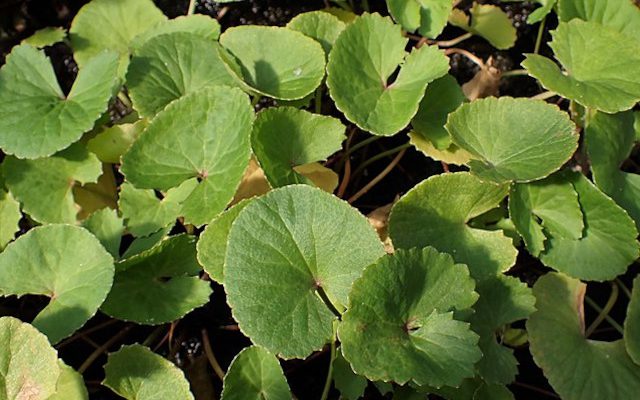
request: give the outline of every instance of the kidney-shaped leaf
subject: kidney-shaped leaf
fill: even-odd
[[[593,0],[558,0],[557,5],[557,11],[559,19],[564,22],[577,18],[582,20],[596,22],[609,27],[633,37],[638,41],[640,38],[640,7],[632,0],[609,0],[605,1]]]
[[[303,185],[291,185],[272,191],[253,201],[242,210],[233,224],[229,236],[224,271],[225,287],[234,316],[243,332],[254,342],[285,358],[304,358],[327,343],[332,336],[332,324],[336,313],[344,309],[352,283],[361,273],[363,269],[384,254],[383,247],[374,230],[360,213],[341,200],[318,189]]]
[[[557,29],[552,32],[553,40],[550,44],[556,58],[567,72],[562,71],[552,60],[536,54],[527,54],[522,64],[532,76],[538,79],[544,87],[576,102],[584,106],[598,109],[610,113],[622,111],[632,108],[640,99],[640,43],[633,38],[597,23],[575,19],[567,23],[560,23]]]
[[[135,52],[128,69],[127,78],[127,85],[134,107],[142,116],[151,117],[160,111],[170,102],[189,93],[196,91],[207,86],[222,85],[234,86],[235,82],[219,55],[217,43],[194,34],[179,32],[173,32],[156,36],[148,40]]]
[[[189,384],[181,370],[171,362],[141,345],[124,346],[118,351],[109,355],[107,363],[104,367],[106,377],[102,383],[120,396],[128,400],[154,400],[158,399],[169,400],[193,400],[193,396],[190,391]]]
[[[201,225],[207,223],[224,209],[231,200],[240,182],[250,157],[250,137],[254,114],[246,95],[240,89],[221,86],[216,86],[192,93],[173,102],[157,115],[140,137],[123,157],[122,171],[128,180],[137,188],[166,190],[178,186],[189,179],[197,179],[199,183],[182,203],[182,211],[186,222]]]
[[[336,118],[316,114],[290,107],[268,108],[259,113],[256,119],[252,135],[252,148],[271,186],[276,187],[298,183],[312,183],[310,179],[295,171],[295,167],[323,160],[340,149],[345,137],[345,126]]]
[[[408,32],[414,32],[417,30],[424,36],[431,38],[437,37],[443,30],[447,23],[448,17],[452,10],[453,4],[452,0],[387,0],[387,6],[390,13],[396,21],[402,25]]]
[[[440,251],[450,253],[458,263],[467,263],[473,277],[479,280],[493,276],[508,269],[515,261],[517,253],[510,239],[500,231],[490,231],[470,227],[467,223],[472,219],[496,207],[508,193],[508,185],[497,185],[480,181],[477,177],[465,172],[458,172],[433,176],[419,184],[399,200],[392,209],[389,224],[390,235],[395,248],[406,248],[432,246]]]
[[[496,98],[491,97],[464,104],[449,116],[446,127],[456,145],[472,154],[474,158],[469,163],[472,172],[482,179],[500,183],[510,181],[531,181],[543,178],[560,168],[572,155],[577,148],[578,136],[568,115],[557,108],[542,101],[506,97]]]
[[[355,282],[349,297],[349,307],[338,330],[343,355],[349,361],[355,372],[373,380],[391,381],[401,384],[411,381],[419,385],[440,386],[444,385],[457,386],[466,378],[474,376],[474,363],[480,359],[481,353],[477,346],[478,336],[470,330],[469,324],[455,319],[452,311],[469,309],[477,299],[473,282],[465,265],[455,264],[452,257],[429,247],[422,249],[398,250],[392,255],[387,255],[365,270],[362,277]]]
[[[46,335],[53,344],[70,335],[94,315],[106,297],[112,285],[114,272],[113,259],[96,238],[83,228],[67,225],[49,225],[34,228],[11,244],[0,255],[0,295],[4,296],[15,295],[20,296],[28,294],[48,296],[52,299],[33,321],[33,325]]]
[[[196,259],[195,239],[191,236],[180,235],[170,237],[154,247],[116,264],[116,271],[112,289],[101,308],[103,312],[113,317],[142,324],[155,325],[170,322],[180,318],[196,308],[208,302],[211,291],[209,283],[198,278],[201,268]]]
[[[407,54],[405,50],[408,39],[402,36],[401,27],[393,23],[391,19],[377,14],[364,14],[346,28],[337,40],[329,56],[327,85],[337,108],[343,112],[348,119],[363,129],[377,135],[391,136],[408,125],[411,119],[416,113],[428,83],[446,74],[449,68],[447,57],[434,46],[424,46]],[[388,81],[399,67],[400,70],[394,82]]]
[[[277,358],[267,350],[258,346],[251,346],[238,353],[230,365],[223,382],[222,400],[288,400],[292,398],[287,381]]]
[[[252,91],[281,100],[291,100],[300,99],[308,95],[319,86],[324,76],[325,62],[325,56],[322,47],[319,43],[299,32],[285,28],[277,27],[253,26],[238,26],[226,30],[220,37],[220,43],[230,54],[238,65],[240,78],[247,84]]]
[[[296,16],[287,24],[287,28],[300,32],[316,40],[321,44],[327,55],[329,54],[337,38],[347,25],[339,19],[339,18],[325,11],[314,11],[310,12],[302,13]]]
[[[26,44],[15,47],[8,57],[6,63],[0,71],[0,147],[4,152],[22,158],[37,158],[51,155],[77,141],[84,133],[92,128],[94,123],[106,109],[116,83],[117,55],[112,52],[102,52],[82,67],[69,94],[65,96],[57,81],[52,65],[42,51]]]
[[[583,303],[586,288],[586,284],[558,273],[552,272],[540,278],[533,289],[536,300],[536,312],[532,314],[527,323],[531,352],[535,361],[541,368],[552,386],[564,400],[634,399],[640,391],[640,366],[634,364],[627,354],[623,340],[608,342],[590,340],[584,336],[585,325]]]

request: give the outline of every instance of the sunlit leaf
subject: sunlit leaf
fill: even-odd
[[[46,28],[40,29],[30,36],[22,41],[23,45],[25,43],[30,45],[34,47],[41,48],[52,45],[59,42],[63,41],[66,37],[67,33],[65,29],[60,27],[44,27]]]
[[[0,250],[2,250],[14,237],[19,228],[18,224],[22,216],[20,209],[20,204],[15,200],[11,194],[7,192],[0,186]]]
[[[296,16],[287,24],[287,28],[300,32],[316,40],[321,44],[327,55],[329,54],[337,38],[346,27],[345,23],[335,16],[327,12],[321,11],[314,11],[310,12],[302,13]]]
[[[449,22],[453,25],[459,27],[484,38],[495,47],[502,50],[510,48],[514,45],[517,38],[517,32],[507,14],[498,6],[485,4],[479,4],[474,2],[470,10],[470,16],[467,16],[461,9],[454,9],[449,17]]]
[[[402,25],[408,32],[414,32],[417,30],[424,36],[431,38],[435,38],[442,32],[446,25],[449,15],[452,11],[453,3],[451,0],[387,0],[387,6],[390,13],[396,21]]]
[[[558,16],[561,21],[567,22],[575,18],[587,21],[596,22],[609,27],[633,37],[638,41],[640,38],[640,8],[637,3],[634,4],[634,0],[609,0],[605,1],[593,0],[558,0],[557,5],[557,10]]]

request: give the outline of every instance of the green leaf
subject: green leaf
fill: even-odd
[[[47,398],[47,400],[88,400],[89,398],[88,392],[83,379],[82,375],[77,372],[72,368],[65,364],[62,360],[58,360],[58,365],[60,369],[60,374],[57,381],[55,394]]]
[[[421,102],[417,113],[412,120],[411,123],[413,130],[431,142],[437,150],[445,150],[453,144],[450,136],[445,127],[448,115],[462,105],[465,99],[465,95],[454,77],[450,75],[446,75],[431,83],[428,87],[424,97]]]
[[[50,157],[32,160],[24,160],[13,157],[7,157],[2,165],[7,187],[15,198],[22,204],[24,212],[28,214],[36,221],[43,223],[64,223],[75,224],[79,208],[74,202],[72,190],[77,182],[82,183],[95,182],[102,173],[101,163],[79,143]]]
[[[638,40],[640,39],[640,7],[631,0],[609,0],[605,1],[591,0],[558,0],[557,12],[560,21],[567,22],[575,18],[587,21],[595,22],[613,28],[618,31],[626,34]]]
[[[86,220],[82,224],[82,226],[94,235],[100,241],[103,246],[115,259],[119,259],[119,250],[122,236],[124,232],[124,226],[122,218],[119,217],[117,211],[109,208],[105,208],[95,212]]]
[[[52,299],[33,321],[33,325],[46,335],[53,344],[72,334],[93,316],[111,288],[114,270],[113,259],[96,238],[83,228],[67,225],[50,225],[35,228],[11,243],[0,256],[0,296],[44,295]]]
[[[543,21],[546,17],[553,9],[557,1],[558,0],[535,0],[536,3],[541,4],[541,7],[536,9],[528,16],[527,21],[528,24],[532,24]]]
[[[540,260],[546,265],[573,277],[586,280],[604,281],[612,279],[626,271],[628,266],[640,256],[640,248],[636,239],[638,232],[633,221],[623,209],[616,205],[614,201],[598,190],[586,177],[578,173],[567,175],[578,194],[578,198],[583,213],[585,230],[581,238],[577,240],[554,235],[549,237],[546,250],[540,254]]]
[[[95,122],[106,109],[116,83],[117,56],[112,52],[104,52],[97,54],[92,60],[88,60],[80,71],[68,95],[63,93],[57,81],[52,65],[43,52],[27,44],[23,44],[14,48],[7,58],[6,63],[0,71],[0,146],[5,153],[21,158],[37,158],[51,155],[79,140],[83,133],[90,130]]]
[[[491,5],[479,4],[474,2],[470,10],[470,16],[467,16],[462,10],[454,9],[449,17],[449,22],[453,25],[461,28],[476,35],[480,36],[487,40],[490,44],[498,49],[503,50],[513,47],[517,38],[517,32],[507,14],[497,6]]]
[[[453,143],[448,147],[446,149],[440,150],[428,139],[416,132],[411,132],[409,135],[411,144],[419,151],[425,155],[435,160],[449,164],[462,165],[466,165],[472,158],[471,154],[466,151],[461,149]]]
[[[251,90],[263,95],[283,100],[293,100],[303,98],[316,89],[320,84],[324,76],[325,62],[324,51],[319,43],[299,32],[285,28],[261,26],[238,26],[227,29],[221,36],[219,41],[240,66],[239,76]]]
[[[24,44],[28,44],[34,47],[41,48],[55,44],[64,40],[67,34],[65,29],[60,27],[47,27],[37,31],[29,37],[25,39],[20,43]]]
[[[561,274],[552,272],[540,278],[533,288],[537,311],[528,319],[527,326],[530,342],[530,349],[536,363],[540,366],[554,389],[563,399],[570,400],[634,399],[640,390],[640,366],[634,364],[627,354],[623,339],[612,342],[595,341],[584,337],[585,324],[583,302],[587,284]]]
[[[119,207],[129,232],[135,236],[146,236],[163,228],[174,224],[176,219],[181,215],[182,208],[181,203],[187,198],[197,185],[197,180],[193,179],[186,181],[178,187],[170,189],[162,199],[158,198],[153,190],[138,189],[129,183],[124,183],[121,187],[119,201]]]
[[[284,358],[305,358],[314,351],[322,348],[333,336],[332,325],[336,317],[333,312],[343,311],[353,281],[360,275],[363,269],[384,254],[383,246],[374,230],[360,213],[345,202],[318,189],[305,185],[291,185],[272,191],[253,201],[242,210],[233,224],[229,236],[224,269],[225,291],[234,316],[241,329],[253,342],[266,348]]]
[[[84,65],[93,57],[106,49],[114,51],[119,54],[118,76],[124,76],[129,60],[131,42],[139,34],[167,20],[165,16],[154,4],[152,0],[92,0],[81,8],[73,20],[69,31],[71,43],[74,53],[74,57],[80,66]]]
[[[219,55],[218,44],[195,34],[180,32],[174,32],[156,36],[145,42],[140,48],[136,50],[129,66],[127,77],[127,86],[135,109],[144,117],[152,117],[163,109],[172,101],[193,92],[208,86],[223,85],[234,86],[235,82]]]
[[[454,263],[451,256],[429,247],[422,249],[398,250],[392,255],[387,255],[365,270],[361,278],[355,281],[349,297],[349,308],[343,316],[338,332],[344,357],[349,361],[355,372],[372,380],[392,381],[401,384],[411,381],[419,385],[459,385],[463,379],[474,375],[474,363],[480,359],[481,353],[477,346],[478,336],[470,330],[469,324],[454,319],[453,311],[467,309],[473,305],[477,299],[473,281],[466,266]]]
[[[287,28],[293,30],[300,32],[318,41],[322,46],[326,54],[329,54],[337,38],[345,28],[346,24],[333,15],[323,11],[313,11],[302,13],[297,15],[287,24]]]
[[[391,19],[377,14],[364,14],[346,28],[337,40],[329,57],[327,85],[338,109],[344,113],[347,118],[362,129],[377,135],[391,136],[405,128],[416,113],[428,83],[444,75],[449,69],[448,57],[434,46],[423,46],[409,54],[404,51],[409,39],[402,36],[401,27],[393,23]],[[389,82],[390,78],[399,67],[398,75],[394,82]]]
[[[407,31],[412,32],[419,30],[420,34],[429,38],[435,38],[442,32],[447,23],[448,17],[452,10],[454,3],[450,0],[387,0],[387,5],[389,12],[397,22],[401,24]]]
[[[537,258],[545,248],[545,242],[549,235],[575,240],[580,240],[583,236],[584,224],[583,215],[578,198],[578,194],[573,186],[561,172],[540,181],[523,184],[516,184],[512,186],[509,198],[509,209],[510,217],[531,254]]]
[[[0,354],[0,396],[7,400],[45,400],[55,393],[56,383],[60,374],[56,350],[52,348],[46,337],[31,325],[12,317],[0,317],[0,346],[3,350]]]
[[[198,14],[185,15],[157,24],[151,28],[139,34],[131,41],[130,48],[136,51],[150,39],[160,35],[181,32],[195,35],[206,39],[211,43],[219,39],[220,33],[220,25],[217,20],[206,15]]]
[[[231,363],[223,381],[222,400],[282,400],[291,399],[291,393],[287,381],[277,358],[267,350],[258,346],[251,346],[238,353]]]
[[[181,370],[168,360],[154,353],[146,347],[136,344],[128,346],[124,346],[116,352],[109,355],[107,363],[104,367],[106,376],[102,384],[108,387],[120,396],[128,400],[150,400],[154,399],[173,400],[193,400],[193,396],[190,392],[189,384]]]
[[[627,36],[597,23],[575,19],[567,23],[560,23],[557,29],[552,32],[553,40],[550,45],[554,52],[555,57],[566,71],[562,71],[552,60],[536,54],[527,54],[522,64],[528,70],[529,74],[539,80],[544,87],[584,106],[601,110],[608,113],[614,113],[632,108],[640,99],[640,44]]]
[[[187,235],[177,235],[166,239],[154,247],[116,264],[116,271],[112,289],[101,308],[103,312],[117,319],[148,325],[156,325],[174,321],[208,302],[211,291],[209,283],[199,278],[201,268],[196,259],[195,238]]]
[[[232,225],[238,215],[249,203],[251,199],[244,199],[232,207],[221,214],[209,223],[200,236],[197,245],[197,259],[211,278],[218,283],[224,283],[224,266],[229,233]]]
[[[125,260],[131,257],[139,254],[143,252],[152,248],[164,239],[165,239],[171,230],[171,225],[162,229],[147,236],[135,238],[126,250],[122,256],[122,260]]]
[[[185,222],[200,225],[207,223],[223,210],[231,200],[240,182],[250,157],[250,135],[254,116],[252,108],[245,94],[236,88],[217,86],[204,89],[187,95],[172,103],[156,116],[145,131],[124,156],[121,170],[129,182],[141,189],[156,189],[165,191],[178,186],[189,179],[198,179],[198,184],[182,203],[182,209]]]
[[[364,395],[366,387],[368,386],[368,380],[365,378],[355,373],[348,362],[344,358],[341,352],[338,352],[333,362],[333,380],[335,388],[339,390],[342,399],[347,400],[358,400]]]
[[[613,198],[619,205],[625,209],[636,222],[636,226],[640,226],[640,175],[623,172],[619,168],[625,160],[629,158],[637,140],[634,125],[634,112],[628,111],[613,115],[598,112],[591,116],[585,129],[585,141],[591,164],[591,170],[594,182],[605,193]]]
[[[254,153],[268,180],[273,188],[298,183],[313,183],[308,179],[295,171],[295,167],[327,159],[331,155],[342,148],[342,143],[346,138],[345,133],[346,127],[336,118],[316,114],[290,107],[279,107],[267,109],[259,113],[255,122],[252,135],[252,146]]]
[[[636,364],[640,364],[640,275],[633,282],[633,286],[632,295],[628,306],[626,318],[624,324],[624,335],[626,348],[630,357]]]
[[[20,204],[15,200],[11,194],[3,190],[0,184],[0,250],[2,250],[10,241],[14,239],[15,233],[20,229],[18,224],[22,216],[20,209]]]
[[[498,275],[497,277],[479,282],[476,288],[480,298],[474,307],[475,312],[471,317],[469,321],[473,330],[480,335],[479,345],[483,355],[482,359],[476,364],[479,374],[486,382],[505,385],[513,382],[516,376],[518,363],[511,350],[496,341],[496,333],[506,325],[527,318],[535,310],[534,306],[535,300],[530,289],[516,278],[504,275]]]
[[[469,227],[470,220],[498,206],[509,190],[509,185],[497,185],[480,181],[477,177],[465,172],[435,175],[420,183],[399,200],[392,209],[389,222],[390,237],[396,248],[405,248],[432,246],[438,250],[451,254],[456,262],[466,263],[475,279],[480,280],[492,277],[506,270],[514,264],[517,254],[511,240],[500,231],[492,231]]]
[[[541,179],[560,169],[565,162],[569,160],[577,147],[578,137],[575,126],[567,114],[556,107],[539,100],[505,97],[497,98],[491,97],[464,104],[449,116],[446,127],[456,145],[472,154],[473,158],[469,163],[472,173],[484,180],[501,183],[513,180],[523,182]]]
[[[129,148],[146,128],[149,122],[145,119],[142,119],[133,123],[116,124],[110,127],[107,127],[87,142],[87,149],[96,155],[102,162],[116,164],[121,163],[121,156],[126,153]]]

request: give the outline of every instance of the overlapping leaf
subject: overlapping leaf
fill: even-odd
[[[233,224],[229,236],[224,269],[224,281],[229,303],[242,331],[254,342],[285,358],[304,358],[327,343],[332,336],[332,326],[336,313],[344,309],[352,283],[361,273],[363,269],[384,254],[383,247],[374,231],[364,217],[346,203],[320,190],[304,185],[291,185],[272,191],[253,201],[242,210]]]
[[[4,190],[0,184],[0,251],[13,239],[15,234],[19,229],[18,224],[22,216],[20,209],[20,204],[14,199],[12,195]]]
[[[393,135],[408,125],[411,119],[415,115],[428,83],[444,75],[449,69],[447,57],[434,46],[424,46],[407,54],[405,50],[408,39],[402,36],[401,27],[390,20],[377,14],[364,14],[346,28],[337,40],[329,57],[327,85],[337,108],[343,112],[348,119],[356,124],[362,129],[377,135]],[[398,77],[392,82],[388,81],[399,67]]]
[[[105,128],[94,137],[87,142],[87,149],[96,155],[102,162],[115,164],[119,164],[122,156],[136,140],[147,126],[148,122],[145,118],[134,122],[117,124],[110,127]]]
[[[453,2],[449,0],[387,0],[387,5],[389,12],[397,22],[403,26],[409,32],[414,32],[417,30],[424,36],[431,38],[437,37],[445,27],[453,6]]]
[[[586,107],[595,108],[609,113],[613,113],[629,109],[640,100],[640,44],[628,36],[594,22],[587,22],[575,19],[567,23],[560,23],[557,29],[552,32],[553,40],[550,45],[554,52],[555,57],[566,71],[562,71],[552,60],[536,54],[527,54],[522,64],[532,76],[538,79],[544,87],[576,102]]]
[[[628,307],[627,314],[624,325],[624,333],[626,349],[630,357],[636,364],[640,365],[640,276],[633,280],[633,284],[632,295]]]
[[[217,20],[202,14],[191,14],[182,16],[163,22],[157,24],[151,28],[135,36],[131,42],[130,46],[135,52],[150,39],[160,35],[179,32],[192,34],[208,40],[211,44],[220,37],[220,25]]]
[[[124,232],[124,226],[122,218],[119,217],[117,211],[109,208],[105,208],[95,212],[84,221],[83,220],[82,226],[90,232],[100,241],[103,246],[115,259],[119,259],[119,252],[122,236]]]
[[[92,60],[88,60],[80,71],[76,80],[68,95],[64,94],[57,81],[52,65],[43,52],[27,44],[23,44],[14,48],[0,71],[0,147],[6,153],[22,158],[36,158],[48,156],[67,147],[78,140],[84,133],[92,128],[94,123],[106,109],[116,84],[117,56],[112,52],[99,52]]]
[[[429,247],[422,249],[398,250],[392,255],[387,255],[365,270],[362,277],[355,282],[349,297],[349,307],[343,318],[338,331],[343,355],[348,360],[355,371],[371,380],[393,381],[400,384],[410,381],[420,385],[429,385],[438,387],[442,385],[458,386],[463,379],[474,375],[473,364],[480,359],[481,353],[477,346],[478,336],[470,330],[469,324],[456,320],[453,315],[454,311],[467,309],[473,305],[477,299],[473,282],[465,265],[455,264],[452,257]]]
[[[58,363],[60,370],[60,374],[56,386],[56,393],[52,396],[47,398],[47,400],[89,400],[89,395],[83,379],[82,375],[67,365],[61,360],[59,358]]]
[[[335,16],[327,12],[321,11],[315,11],[298,14],[287,24],[287,28],[300,32],[318,41],[322,46],[326,54],[329,54],[336,40],[347,25]]]
[[[324,76],[325,62],[324,52],[319,43],[299,32],[285,28],[257,26],[238,26],[226,30],[220,37],[220,42],[238,64],[238,68],[231,67],[248,86],[249,90],[274,98],[284,100],[292,100],[304,98],[319,86]]]
[[[116,271],[112,289],[101,308],[102,311],[111,316],[123,320],[132,321],[142,324],[155,325],[174,321],[208,302],[211,292],[210,285],[198,276],[201,268],[196,259],[195,239],[187,235],[171,236],[152,248],[124,260],[116,265]]]
[[[558,273],[549,273],[538,280],[533,290],[536,297],[536,312],[532,314],[527,323],[530,343],[530,349],[535,361],[542,369],[552,386],[563,399],[572,400],[593,400],[606,398],[633,399],[640,390],[640,366],[633,363],[625,349],[624,340],[606,342],[590,340],[584,336],[585,325],[583,303],[587,285],[577,280]]]
[[[67,33],[65,29],[60,27],[46,27],[37,31],[29,37],[21,41],[34,47],[41,48],[52,45],[59,42],[63,41],[66,37]]]
[[[111,289],[114,274],[113,259],[96,238],[83,228],[67,225],[50,225],[34,228],[11,244],[0,255],[0,295],[5,296],[13,295],[22,296],[28,294],[48,296],[52,299],[33,321],[33,325],[46,335],[53,344],[70,335],[94,315]]]
[[[470,16],[467,16],[461,9],[454,9],[449,17],[449,22],[453,25],[459,27],[484,38],[498,49],[508,49],[514,45],[517,37],[517,32],[507,14],[497,6],[474,3],[470,10]]]
[[[173,102],[157,115],[146,130],[123,157],[122,170],[129,182],[139,189],[155,189],[166,191],[188,180],[198,180],[198,184],[182,203],[182,213],[186,222],[198,225],[207,223],[224,209],[231,200],[247,166],[250,155],[250,136],[254,115],[247,97],[239,89],[222,86],[216,86],[192,93]]]
[[[636,40],[640,39],[640,9],[636,3],[635,5],[633,0],[609,0],[605,1],[593,0],[558,0],[557,5],[557,10],[558,16],[561,21],[567,22],[575,18],[599,23],[635,38]]]
[[[543,178],[560,168],[572,155],[577,147],[578,136],[568,115],[556,107],[541,101],[506,97],[496,98],[491,97],[464,104],[449,116],[446,127],[455,144],[472,155],[473,159],[468,163],[473,173],[482,179],[500,183],[511,181],[531,181]]]
[[[416,186],[398,201],[392,210],[389,223],[390,235],[395,248],[405,248],[432,246],[441,251],[451,254],[456,262],[466,263],[475,279],[480,280],[492,277],[507,269],[514,264],[517,253],[510,239],[500,231],[492,231],[469,227],[468,221],[496,207],[508,193],[508,185],[496,185],[484,182],[466,172],[437,175],[429,178]]]

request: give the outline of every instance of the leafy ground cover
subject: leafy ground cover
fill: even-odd
[[[632,0],[453,1],[449,0],[221,1],[107,0],[7,1],[0,5],[0,399],[448,399],[635,399],[640,391],[640,281],[639,273],[640,182],[636,143],[640,137],[640,7]]]

